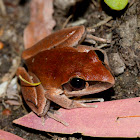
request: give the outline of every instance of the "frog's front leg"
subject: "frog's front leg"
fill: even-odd
[[[96,108],[98,106],[96,105],[91,105],[83,103],[80,103],[80,102],[69,99],[63,92],[63,90],[54,88],[48,90],[47,89],[45,94],[46,98],[47,98],[52,101],[63,107],[68,109],[79,108],[87,108],[89,107],[94,108],[92,107]]]

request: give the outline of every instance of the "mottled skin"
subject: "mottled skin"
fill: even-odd
[[[24,98],[26,102],[33,111],[40,116],[44,116],[48,112],[50,101],[52,101],[61,106],[68,109],[80,107],[93,107],[93,106],[82,103],[70,99],[67,97],[81,96],[100,92],[109,88],[114,84],[114,79],[110,72],[103,64],[99,59],[95,52],[93,48],[88,46],[80,45],[79,44],[84,38],[86,34],[85,27],[83,26],[74,26],[76,27],[67,28],[56,32],[50,35],[39,42],[32,47],[28,49],[23,52],[22,57],[25,61],[25,63],[28,69],[28,73],[22,66],[18,70],[17,75],[21,75],[23,78],[32,83],[41,82],[41,84],[33,87],[26,83],[21,80],[22,93]],[[84,88],[79,90],[70,90],[69,87],[67,88],[69,82],[73,77],[77,77],[85,80],[86,84]]]

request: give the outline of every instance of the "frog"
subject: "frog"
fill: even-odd
[[[17,71],[17,75],[29,82],[25,82],[20,79],[22,94],[25,101],[30,108],[34,112],[39,116],[44,116],[49,113],[50,103],[53,102],[66,109],[95,107],[97,106],[77,101],[72,99],[72,97],[79,97],[83,96],[97,93],[101,92],[110,88],[114,85],[115,81],[113,76],[109,67],[107,56],[103,50],[95,48],[91,46],[81,44],[85,38],[88,33],[84,25],[76,26],[63,29],[55,32],[46,37],[31,47],[23,51],[22,55],[22,59],[24,60],[26,67],[19,67]],[[104,55],[104,61],[100,60],[95,50],[101,51]],[[41,83],[39,85],[33,86],[29,84],[28,83],[37,83]]]

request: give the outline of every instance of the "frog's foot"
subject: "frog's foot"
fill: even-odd
[[[56,114],[49,111],[47,113],[47,117],[49,117],[61,123],[66,126],[70,125],[66,122],[62,120],[55,115]],[[57,114],[58,114],[58,113],[57,112]]]

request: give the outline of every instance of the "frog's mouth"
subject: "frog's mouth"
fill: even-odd
[[[70,82],[63,85],[64,94],[67,94],[65,95],[69,97],[78,96],[82,96],[92,94],[98,93],[108,89],[114,85],[112,84],[107,82],[91,81],[85,81],[85,83],[80,85],[83,85],[79,88],[72,87],[72,84],[71,86]]]

